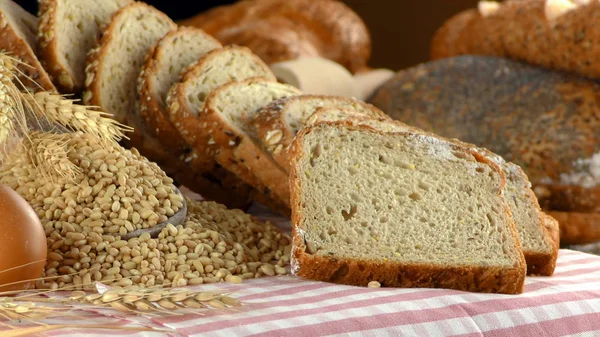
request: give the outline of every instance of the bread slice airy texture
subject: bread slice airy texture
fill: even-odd
[[[474,145],[462,142],[455,139],[448,139],[405,124],[400,122],[386,119],[375,119],[368,117],[354,115],[346,117],[346,121],[351,124],[367,126],[383,132],[410,132],[422,134],[472,149],[498,165],[505,175],[506,183],[503,193],[509,207],[518,232],[522,248],[527,264],[528,274],[548,276],[553,275],[558,254],[559,239],[555,237],[559,228],[554,228],[556,220],[542,212],[536,197],[531,188],[528,178],[519,166],[511,162],[507,162],[501,157],[486,149],[478,148]],[[337,121],[345,112],[330,108],[318,110],[310,120],[319,121]]]
[[[97,36],[101,28],[109,22],[113,14],[121,8],[132,3],[132,0],[79,0],[75,1],[63,0],[39,0],[39,18],[38,41],[40,58],[42,63],[52,77],[54,83],[59,89],[61,93],[76,93],[83,89],[85,78],[85,64],[87,52],[95,46]]]
[[[385,113],[371,105],[354,99],[344,97],[323,95],[303,95],[283,99],[273,102],[264,108],[252,122],[262,146],[267,150],[280,166],[289,171],[289,163],[288,156],[289,146],[293,141],[300,128],[306,124],[309,117],[319,108],[335,107],[338,108],[350,109],[359,114],[376,117],[386,117]]]
[[[102,31],[102,35],[97,46],[88,53],[86,64],[86,90],[82,97],[86,104],[98,106],[104,111],[113,114],[116,120],[135,128],[134,133],[130,135],[130,145],[139,147],[142,154],[149,157],[148,152],[155,151],[156,147],[161,148],[160,143],[149,134],[141,120],[134,111],[136,107],[136,82],[147,53],[157,41],[177,26],[165,14],[142,2],[135,2],[117,11],[108,25]]]
[[[209,141],[204,145],[215,150],[215,157],[217,162],[260,191],[272,197],[284,205],[289,205],[289,187],[287,183],[288,176],[270,156],[262,150],[254,137],[250,122],[260,110],[264,106],[277,99],[302,94],[299,90],[291,86],[271,81],[267,79],[251,79],[242,81],[231,82],[220,87],[209,95],[200,118],[201,125],[205,125]]]
[[[214,50],[206,54],[184,72],[181,81],[172,86],[167,97],[167,103],[169,111],[169,118],[179,131],[184,140],[191,144],[195,152],[194,165],[211,169],[211,164],[214,160],[208,151],[210,147],[206,145],[209,140],[205,127],[198,118],[204,108],[205,103],[209,95],[220,86],[233,81],[240,81],[252,78],[264,78],[274,82],[277,81],[268,66],[248,49],[244,47],[230,46]]]
[[[220,43],[215,39],[199,29],[187,27],[179,27],[178,29],[169,33],[157,42],[147,56],[138,79],[138,90],[139,97],[137,101],[139,106],[135,111],[140,113],[151,134],[160,138],[162,143],[173,151],[180,152],[187,150],[189,146],[169,119],[166,104],[167,95],[171,87],[180,80],[183,70],[200,59],[203,55],[210,51],[221,47]]]
[[[366,126],[356,126],[340,123],[320,123],[303,130],[298,136],[293,146],[291,183],[293,236],[292,269],[296,275],[310,279],[363,286],[378,280],[383,286],[406,287],[437,287],[471,291],[514,294],[522,292],[526,267],[515,226],[508,207],[502,195],[505,179],[499,167],[484,157],[466,148],[424,135],[409,133],[383,133]]]
[[[0,51],[6,53],[24,63],[16,66],[24,75],[18,78],[24,85],[27,90],[34,91],[46,90],[55,92],[57,90],[52,83],[49,76],[40,63],[36,55],[36,34],[38,23],[37,18],[25,10],[12,0],[0,0]]]

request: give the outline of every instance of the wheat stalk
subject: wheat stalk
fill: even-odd
[[[111,115],[102,111],[94,110],[88,106],[75,104],[76,100],[67,99],[66,97],[48,92],[39,92],[34,94],[24,93],[22,95],[26,105],[36,114],[73,131],[80,131],[98,136],[103,140],[118,141],[124,138],[129,138],[124,133],[133,131],[133,129],[125,125],[119,123],[110,117]]]
[[[36,169],[44,180],[54,181],[54,178],[64,178],[73,180],[77,175],[81,173],[81,169],[70,160],[68,155],[72,148],[69,141],[69,135],[35,131],[30,133],[23,139],[22,144],[26,155],[30,162]]]

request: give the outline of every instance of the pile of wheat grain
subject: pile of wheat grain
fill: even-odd
[[[44,277],[48,280],[38,282],[36,287],[55,289],[72,286],[76,289],[89,289],[95,281],[123,286],[136,285],[151,287],[157,285],[170,285],[181,286],[224,281],[241,282],[243,278],[252,278],[264,275],[286,274],[290,251],[289,238],[281,234],[274,225],[257,223],[247,214],[239,210],[229,210],[223,206],[212,202],[197,202],[188,200],[188,215],[184,226],[168,225],[154,240],[149,234],[123,241],[120,237],[134,230],[153,226],[177,212],[183,205],[183,198],[174,192],[172,182],[156,164],[149,162],[137,153],[118,146],[100,145],[97,137],[82,133],[71,133],[60,135],[31,133],[27,144],[32,147],[30,155],[15,152],[3,165],[0,174],[0,183],[9,185],[24,197],[38,214],[46,232],[49,251]],[[74,164],[76,173],[74,181],[66,176],[49,181],[38,176],[39,169],[31,158],[43,151],[40,146],[52,151],[43,158],[53,158],[58,171],[69,163]],[[58,136],[67,140],[63,147],[56,146]]]

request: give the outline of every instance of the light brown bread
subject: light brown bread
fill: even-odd
[[[244,47],[230,46],[208,52],[195,63],[186,69],[180,81],[172,86],[167,96],[167,102],[169,118],[171,122],[179,131],[182,138],[193,147],[194,153],[191,164],[199,169],[211,170],[215,160],[209,150],[209,137],[205,126],[201,123],[199,118],[204,108],[205,103],[209,95],[220,86],[232,81],[239,81],[256,77],[260,77],[275,82],[275,78],[272,74],[268,66],[248,49]]]
[[[295,141],[292,152],[291,184],[293,237],[292,258],[292,271],[302,278],[363,286],[374,280],[387,287],[436,287],[470,291],[515,294],[522,292],[526,268],[517,233],[509,208],[502,194],[506,181],[500,167],[476,152],[464,147],[422,134],[381,132],[367,126],[358,126],[343,122],[318,123],[301,131]]]
[[[559,240],[552,236],[558,233],[558,226],[554,219],[541,211],[538,201],[531,188],[528,178],[520,167],[485,149],[453,139],[448,139],[405,124],[400,122],[387,119],[376,119],[367,116],[353,115],[343,115],[348,112],[332,108],[318,110],[310,120],[314,123],[328,121],[336,121],[343,120],[354,125],[364,125],[385,132],[409,132],[423,134],[472,149],[500,166],[506,178],[506,186],[504,190],[504,195],[511,211],[519,236],[526,261],[529,275],[541,275],[548,276],[554,273],[558,252]]]
[[[147,53],[157,41],[177,26],[165,14],[142,2],[136,2],[122,8],[114,14],[110,22],[102,31],[97,46],[89,52],[86,63],[86,90],[83,95],[83,99],[86,104],[98,106],[104,111],[113,114],[116,120],[135,128],[134,132],[131,136],[130,145],[137,147],[142,154],[155,150],[148,147],[147,139],[152,138],[139,117],[134,111],[136,106],[136,82]]]
[[[132,3],[132,0],[79,0],[75,1],[63,0],[39,0],[39,26],[37,37],[41,62],[52,78],[53,82],[62,93],[77,93],[83,89],[85,78],[85,64],[87,52],[95,46],[97,37],[101,28],[109,22],[113,14],[119,9]]]
[[[321,95],[304,95],[291,97],[275,101],[264,107],[252,122],[257,134],[257,137],[264,149],[266,149],[280,166],[287,172],[289,171],[289,164],[288,155],[289,147],[301,127],[306,124],[308,118],[319,108],[323,108],[332,107],[337,108],[350,109],[358,114],[362,114],[377,117],[386,117],[385,113],[371,105],[360,101],[345,97]]]
[[[179,132],[169,119],[166,102],[167,95],[171,87],[180,80],[183,70],[197,61],[208,52],[221,47],[219,42],[198,28],[180,27],[178,29],[169,33],[156,42],[147,56],[138,78],[138,87],[137,91],[139,96],[137,112],[139,112],[151,134],[161,139],[161,143],[168,147],[171,151],[181,154],[189,149],[189,145],[181,136]]]
[[[40,63],[36,55],[36,35],[38,22],[36,17],[26,11],[12,0],[0,0],[0,51],[6,53],[10,56],[24,63],[18,65],[18,68],[24,75],[17,77],[29,91],[57,91],[47,73]]]
[[[217,162],[255,188],[285,205],[289,205],[289,188],[286,183],[288,176],[267,153],[262,150],[255,137],[250,122],[260,110],[264,106],[277,99],[301,94],[296,88],[265,79],[252,79],[241,81],[231,82],[220,87],[212,92],[206,100],[205,106],[199,118],[202,126],[206,125],[206,133],[209,139],[206,145],[213,150]]]

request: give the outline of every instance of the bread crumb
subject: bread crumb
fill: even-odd
[[[368,288],[380,288],[381,286],[381,284],[377,281],[372,281],[368,283]]]

